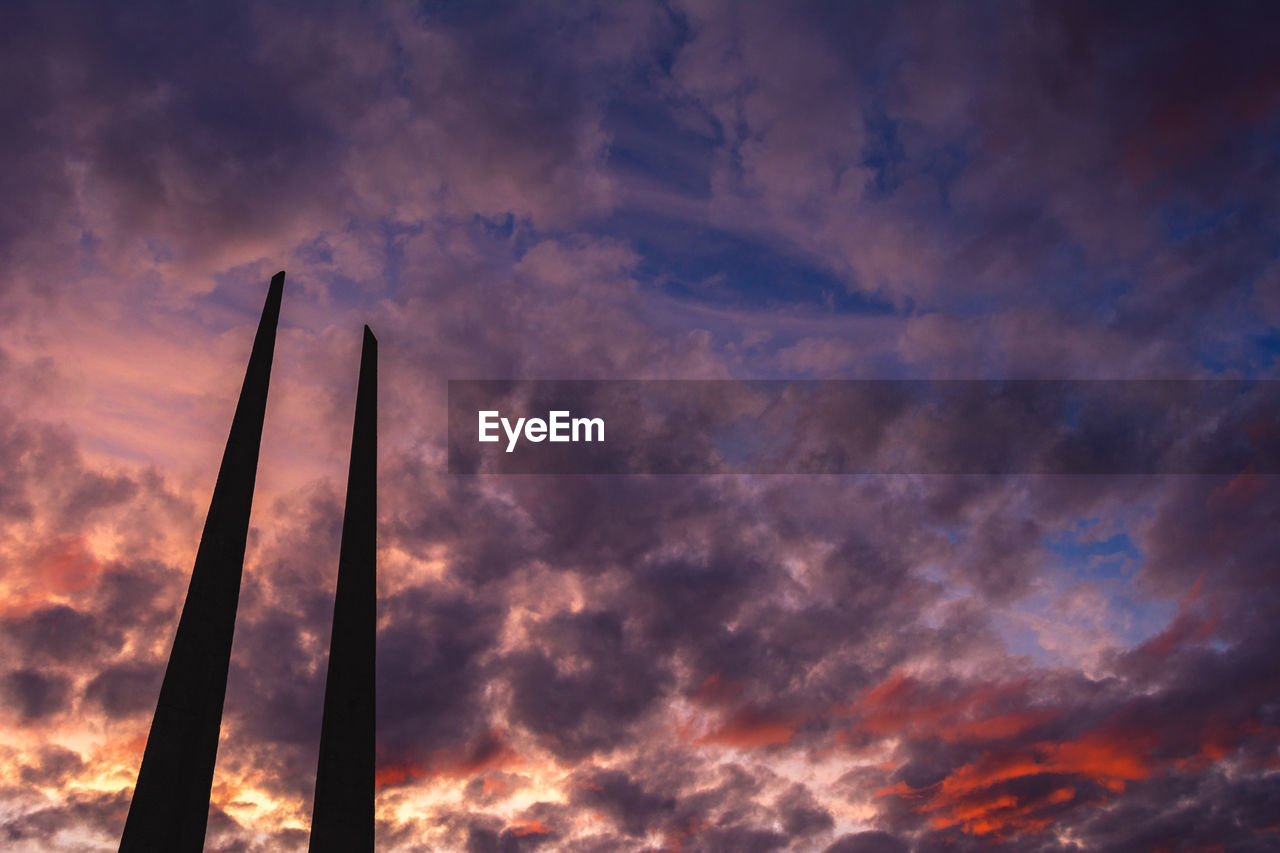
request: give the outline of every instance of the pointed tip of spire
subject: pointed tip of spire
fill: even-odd
[[[271,279],[268,291],[269,299],[273,298],[278,299],[283,291],[283,285],[285,278],[285,271],[281,270],[274,275]]]
[[[376,344],[377,340],[370,328],[366,323],[363,328],[364,340],[368,343]]]

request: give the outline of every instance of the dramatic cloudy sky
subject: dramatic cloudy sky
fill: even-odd
[[[368,321],[382,342],[378,807],[379,850],[512,851],[1262,851],[1280,847],[1280,480],[1259,475],[1082,477],[451,477],[445,468],[445,381],[452,378],[1278,378],[1280,350],[1280,24],[1272,4],[635,2],[85,3],[16,1],[0,13],[0,846],[17,851],[115,849],[268,276],[288,271],[206,849],[268,853],[306,848],[361,325]]]

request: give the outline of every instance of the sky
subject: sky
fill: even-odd
[[[1046,2],[321,2],[12,2],[0,9],[0,847],[13,851],[115,850],[269,276],[287,271],[206,845],[213,852],[306,849],[361,332],[367,322],[381,342],[377,843],[380,851],[792,851],[830,853],[1270,850],[1280,846],[1280,481],[1247,468],[1226,476],[457,476],[446,469],[446,382],[451,379],[1280,379],[1280,20],[1273,4]]]

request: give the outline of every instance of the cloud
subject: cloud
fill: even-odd
[[[910,848],[903,842],[891,834],[881,831],[867,831],[844,836],[827,848],[825,853],[906,853]]]
[[[1269,475],[1089,477],[461,477],[444,473],[447,378],[1036,377],[1274,376],[1274,254],[1276,93],[1270,11],[1069,5],[833,7],[829,4],[617,3],[607,7],[373,3],[353,10],[238,2],[201,9],[18,3],[0,30],[0,97],[13,129],[0,144],[0,282],[0,591],[0,774],[26,786],[2,789],[4,838],[18,850],[117,840],[267,274],[289,269],[215,782],[209,845],[221,850],[301,850],[309,820],[360,324],[369,321],[382,342],[378,789],[380,848],[459,850],[1056,850],[1274,846],[1276,482]],[[828,408],[862,446],[959,465],[969,460],[965,434],[908,430],[892,408]],[[1035,423],[986,411],[965,424],[1007,456],[1024,447]],[[1133,459],[1101,422],[1095,459]],[[1122,561],[1089,549],[1115,534],[1130,543]],[[1274,423],[1251,411],[1238,417],[1264,443]],[[1178,435],[1185,423],[1169,413],[1152,424]]]
[[[66,676],[55,673],[45,673],[31,669],[20,669],[9,672],[0,683],[6,705],[17,713],[22,723],[35,723],[67,709],[70,693],[70,681]]]

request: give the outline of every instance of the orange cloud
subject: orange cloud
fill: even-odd
[[[89,589],[105,567],[87,548],[84,537],[75,535],[60,537],[42,544],[28,560],[24,568],[10,575],[18,583],[6,591],[4,609],[5,615],[15,615]]]
[[[1266,489],[1266,480],[1256,474],[1255,466],[1251,462],[1244,470],[1230,481],[1227,486],[1214,488],[1207,502],[1211,509],[1228,508],[1237,508],[1250,502]]]
[[[793,738],[801,720],[749,709],[740,709],[732,714],[720,727],[700,739],[702,743],[717,744],[739,748],[756,748],[788,744]]]
[[[1225,757],[1238,746],[1248,727],[1216,726],[1203,732],[1198,750],[1188,759],[1159,758],[1159,741],[1157,733],[1116,730],[1094,731],[1064,742],[1041,741],[1023,748],[985,753],[980,759],[960,767],[936,784],[915,790],[902,781],[877,791],[877,797],[896,797],[912,804],[915,811],[927,815],[937,829],[956,828],[971,835],[1005,837],[1042,830],[1053,822],[1060,808],[1097,801],[1097,797],[1082,800],[1076,783],[1058,785],[1046,794],[1012,790],[1007,783],[1037,777],[1073,777],[1100,787],[1106,796],[1122,793],[1128,784],[1172,770],[1198,770]]]
[[[435,750],[425,761],[411,756],[381,760],[375,775],[375,786],[379,789],[414,783],[426,778],[466,778],[489,770],[510,768],[522,764],[522,757],[507,743],[501,730],[493,729],[460,748]]]
[[[935,737],[952,743],[1013,738],[1059,716],[1061,711],[1051,708],[1029,708],[1028,684],[1025,680],[980,684],[955,690],[940,686],[926,685],[911,676],[897,673],[866,691],[855,703],[835,708],[835,715],[856,717],[845,739],[853,741],[868,737],[877,738],[897,736]]]
[[[551,834],[553,830],[537,820],[522,820],[511,825],[510,830],[513,835],[519,837],[531,835],[546,835]]]
[[[744,749],[783,745],[791,741],[806,716],[791,716],[747,706],[732,708],[740,695],[742,686],[739,682],[724,681],[717,672],[703,680],[692,700],[701,705],[726,709],[721,724],[711,732],[696,738],[698,743],[715,744]]]

